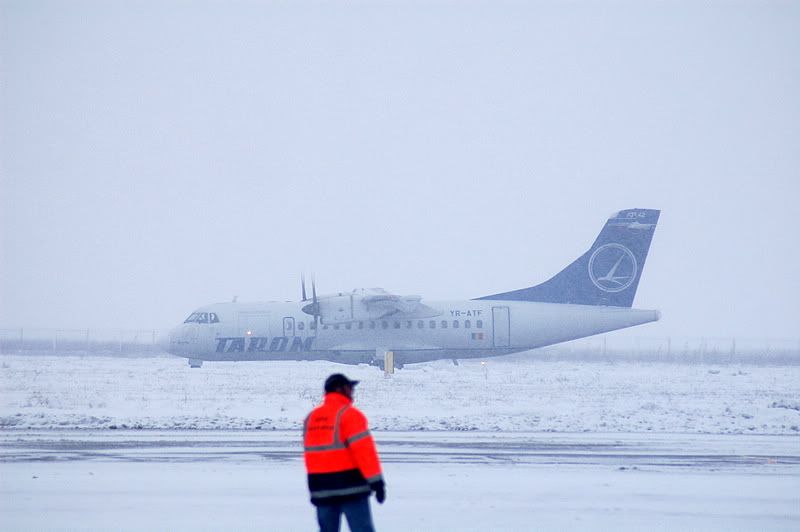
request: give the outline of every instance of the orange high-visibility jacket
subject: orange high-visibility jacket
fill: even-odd
[[[371,490],[369,483],[383,480],[381,466],[374,441],[368,429],[366,416],[352,405],[352,401],[342,394],[332,392],[325,395],[324,403],[310,413],[304,422],[304,455],[312,504],[333,504],[347,499],[368,496]]]

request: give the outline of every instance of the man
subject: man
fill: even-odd
[[[385,489],[379,457],[364,414],[352,405],[354,387],[359,381],[350,380],[342,374],[332,374],[324,384],[325,396],[323,404],[313,410],[307,417],[304,424],[304,454],[311,500],[316,507],[318,520],[321,532],[339,532],[341,513],[345,514],[351,532],[374,532],[368,497],[374,491],[379,504],[385,501]]]

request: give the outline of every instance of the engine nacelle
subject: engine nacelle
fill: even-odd
[[[365,314],[361,310],[356,308],[355,302],[352,294],[342,294],[344,295],[325,296],[318,299],[319,313],[322,323],[327,324],[331,324],[348,322],[360,319],[370,319],[365,316],[356,317],[356,315],[361,315]]]
[[[336,324],[357,321],[377,320],[391,316],[406,318],[425,318],[439,316],[442,312],[421,303],[421,297],[416,295],[400,296],[388,293],[381,289],[362,289],[347,293],[342,293],[319,297],[316,302],[304,307],[303,311],[309,314],[319,316],[323,324]]]

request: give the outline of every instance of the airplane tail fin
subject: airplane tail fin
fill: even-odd
[[[610,217],[590,249],[559,273],[544,283],[527,288],[476,298],[483,300],[499,300],[528,301],[626,307],[631,307],[660,214],[660,210],[644,209],[628,209],[616,213]]]

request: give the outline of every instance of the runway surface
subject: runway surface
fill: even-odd
[[[800,438],[789,436],[705,435],[691,434],[592,434],[442,432],[376,432],[388,483],[389,498],[384,506],[373,505],[377,524],[381,530],[515,530],[572,528],[585,529],[652,529],[796,530],[800,527]],[[223,529],[314,530],[313,511],[307,499],[298,431],[5,431],[0,432],[0,525],[7,529]]]
[[[489,464],[502,462],[515,464],[641,467],[653,470],[679,468],[742,470],[762,473],[776,469],[787,472],[800,472],[800,438],[788,436],[768,436],[672,434],[586,434],[432,432],[379,432],[376,436],[384,463],[420,463]],[[298,461],[302,459],[299,435],[296,431],[3,431],[0,435],[0,462],[73,461],[160,462]]]

